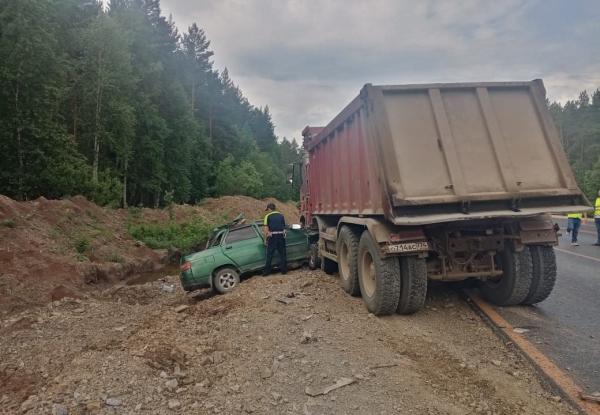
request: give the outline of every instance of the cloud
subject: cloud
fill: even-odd
[[[215,63],[218,68],[228,67],[232,77],[253,104],[270,106],[278,135],[299,138],[300,130],[307,124],[326,124],[356,95],[364,83],[399,83],[454,81],[545,79],[550,99],[564,100],[576,96],[581,89],[599,87],[600,51],[600,3],[594,0],[567,2],[559,0],[505,0],[498,2],[471,0],[404,1],[396,0],[331,0],[325,1],[297,0],[208,0],[197,2],[182,0],[162,0],[163,12],[171,13],[182,31],[194,21],[204,28],[215,52]]]

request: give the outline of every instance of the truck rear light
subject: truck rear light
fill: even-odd
[[[188,261],[182,263],[180,267],[181,271],[184,272],[185,272],[191,269],[192,265],[192,263]]]

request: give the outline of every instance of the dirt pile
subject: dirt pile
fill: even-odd
[[[209,212],[224,212],[228,219],[232,219],[239,213],[243,213],[246,219],[251,220],[263,219],[265,213],[264,211],[267,203],[274,203],[279,211],[285,216],[286,220],[289,224],[298,223],[299,219],[299,212],[297,206],[292,202],[284,203],[272,198],[268,198],[262,201],[246,196],[226,196],[219,198],[210,198],[203,201],[199,206],[201,209],[205,209]]]
[[[4,351],[0,369],[0,407],[8,413],[46,414],[57,408],[72,414],[96,413],[307,414],[556,414],[574,414],[573,410],[543,389],[529,364],[508,344],[504,345],[454,292],[431,289],[424,311],[414,316],[393,316],[377,318],[367,312],[360,299],[346,296],[335,279],[316,271],[292,271],[287,277],[251,278],[230,295],[212,296],[205,292],[194,298],[183,294],[174,275],[148,284],[108,289],[95,299],[62,299],[43,308],[27,310],[0,325],[0,348]]]
[[[0,316],[64,297],[84,297],[124,279],[140,273],[157,270],[168,262],[169,256],[167,250],[153,250],[131,237],[127,231],[127,223],[131,221],[142,223],[168,223],[170,217],[168,209],[112,209],[100,207],[80,196],[59,200],[49,200],[42,198],[27,202],[18,202],[0,195]],[[180,222],[199,218],[210,223],[220,223],[242,212],[249,218],[260,218],[268,201],[276,202],[288,217],[297,219],[299,213],[293,204],[285,204],[274,200],[262,201],[246,197],[227,197],[218,199],[209,199],[199,206],[175,205],[172,210],[175,220]]]

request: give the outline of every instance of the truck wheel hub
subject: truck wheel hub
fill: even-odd
[[[372,257],[369,252],[365,252],[363,256],[362,265],[362,277],[363,287],[367,296],[371,297],[375,293],[376,287],[376,272],[374,262]]]

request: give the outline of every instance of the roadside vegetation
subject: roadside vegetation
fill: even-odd
[[[6,218],[8,219],[2,219],[4,220],[0,221],[0,225],[1,225],[4,227],[10,228],[14,228],[16,225],[16,224],[15,220],[11,218]]]
[[[20,0],[0,2],[0,179],[0,193],[18,200],[30,200],[42,196],[53,199],[80,194],[101,205],[158,207],[167,205],[166,194],[175,203],[195,203],[207,197],[226,195],[244,195],[260,198],[275,196],[283,200],[297,199],[297,189],[292,189],[288,182],[292,164],[300,160],[300,149],[294,141],[276,138],[269,108],[253,106],[234,82],[226,68],[215,69],[212,62],[213,52],[203,30],[195,24],[180,33],[174,21],[161,15],[159,0],[125,0],[102,2],[98,0]]]
[[[588,198],[593,202],[600,187],[600,89],[596,89],[590,97],[587,91],[582,91],[578,99],[567,101],[564,105],[554,102],[549,107],[561,136],[561,140],[577,178],[578,183]]]
[[[184,252],[188,252],[195,248],[202,242],[206,240],[211,232],[212,226],[203,220],[198,218],[190,221],[181,223],[171,222],[164,224],[141,223],[139,224],[130,223],[128,226],[128,232],[133,238],[142,242],[147,246],[153,249],[163,249],[176,248]]]

